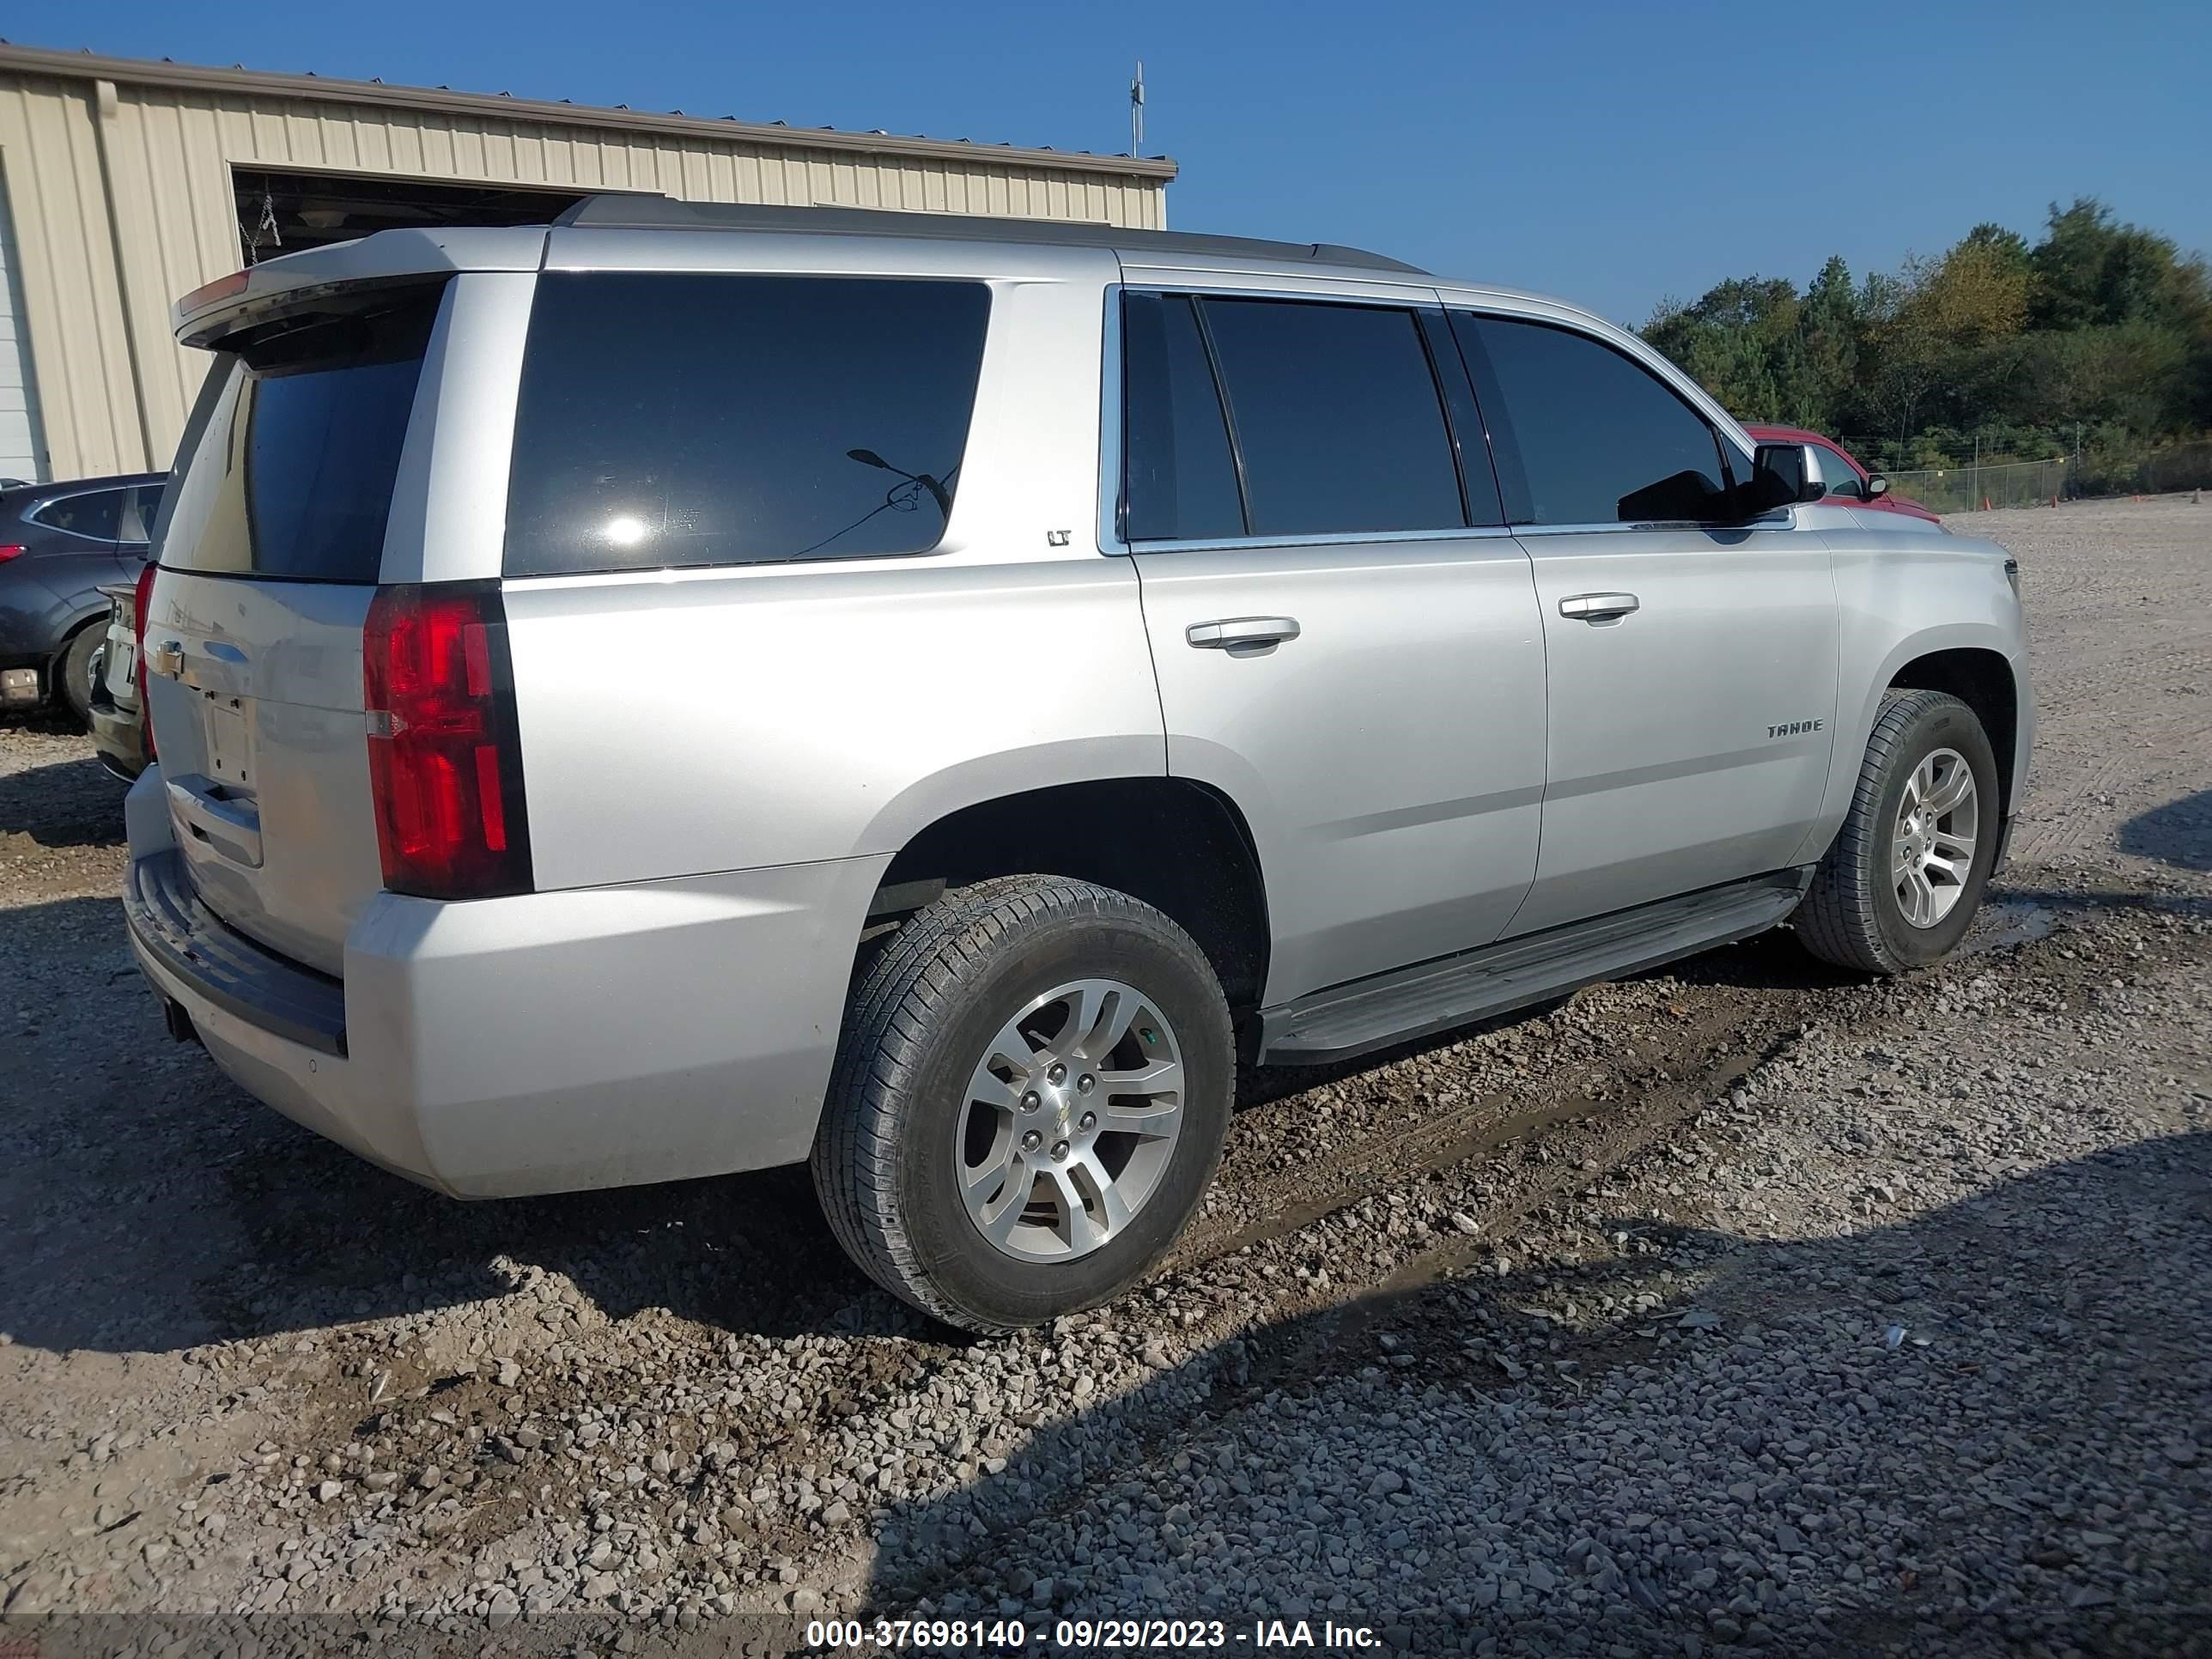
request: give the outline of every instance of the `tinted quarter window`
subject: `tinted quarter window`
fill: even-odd
[[[1862,477],[1850,461],[1832,447],[1819,445],[1816,449],[1829,495],[1853,499],[1862,498],[1863,494]]]
[[[164,566],[213,574],[361,584],[377,581],[393,489],[428,339],[443,288],[367,298],[361,308],[281,327],[228,357],[204,391],[207,424],[176,477],[177,500],[161,553]],[[139,510],[146,532],[159,512],[158,500]]]
[[[158,520],[164,487],[159,484],[140,486],[127,492],[120,516],[118,539],[126,544],[142,545],[150,541],[152,530]]]
[[[1403,310],[1329,303],[1206,298],[1200,303],[1221,372],[1243,471],[1250,533],[1260,537],[1459,528],[1466,524],[1455,460],[1437,384],[1413,313]]]
[[[1231,538],[1244,534],[1244,518],[1236,471],[1215,378],[1189,296],[1128,293],[1123,301],[1125,461],[1126,480],[1124,535],[1129,542]]]
[[[1698,520],[1715,514],[1724,486],[1717,435],[1705,420],[1644,366],[1589,336],[1545,325],[1455,313],[1453,325],[1461,336],[1494,440],[1509,441],[1522,477],[1509,481],[1508,517],[1515,522],[1563,525]]]
[[[517,416],[505,565],[510,575],[912,554],[939,542],[957,491],[984,341],[990,296],[981,283],[712,273],[550,272],[540,278],[529,332]]]
[[[116,539],[126,492],[118,489],[70,495],[52,502],[33,513],[32,521],[81,537],[106,540]]]

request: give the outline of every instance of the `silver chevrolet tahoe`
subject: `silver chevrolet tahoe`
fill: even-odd
[[[1637,339],[1561,302],[1453,283],[1358,250],[1085,226],[606,198],[534,228],[401,230],[267,262],[181,301],[179,337],[214,355],[167,495],[140,631],[155,760],[129,793],[128,924],[171,1026],[269,1105],[380,1164],[460,1198],[542,1193],[810,1163],[835,1234],[878,1284],[955,1325],[1006,1330],[1114,1297],[1170,1246],[1216,1168],[1240,1066],[1340,1060],[1789,923],[1819,957],[1873,975],[1934,963],[1961,939],[2007,839],[2033,726],[2015,569],[1998,547],[1824,496],[1816,455],[1753,445],[1725,411]]]

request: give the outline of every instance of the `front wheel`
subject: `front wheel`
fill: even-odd
[[[1048,875],[1000,878],[954,891],[913,916],[864,969],[852,999],[811,1164],[817,1192],[840,1244],[878,1285],[948,1323],[982,1333],[1017,1329],[1113,1298],[1164,1253],[1195,1207],[1218,1164],[1233,1096],[1234,1048],[1226,1002],[1206,957],[1172,920],[1127,894]]]
[[[1800,938],[1814,955],[1838,966],[1890,975],[1940,961],[1962,939],[1981,902],[2001,834],[2001,804],[1993,750],[1973,710],[1954,696],[1926,690],[1893,693],[1884,704],[1868,745],[1850,812],[1793,921]]]

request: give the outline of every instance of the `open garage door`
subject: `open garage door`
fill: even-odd
[[[246,264],[356,239],[387,228],[541,224],[548,222],[585,194],[573,190],[427,180],[400,177],[234,167],[232,173],[240,238]]]

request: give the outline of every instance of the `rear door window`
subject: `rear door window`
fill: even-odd
[[[1257,538],[1462,528],[1467,524],[1453,446],[1437,382],[1415,315],[1409,310],[1335,303],[1208,297],[1200,304],[1224,386],[1243,476],[1249,532]]]
[[[505,568],[510,576],[925,553],[941,541],[957,490],[985,338],[990,293],[981,282],[715,273],[550,272],[540,277],[529,332],[516,422]]]
[[[1191,298],[1188,295],[1129,293],[1124,298],[1126,501],[1124,537],[1133,542],[1236,538],[1245,534],[1243,508],[1220,397]]]
[[[359,307],[282,327],[234,354],[229,374],[210,385],[207,425],[179,476],[178,499],[162,550],[163,566],[208,574],[357,584],[377,582],[394,485],[441,289],[368,297]]]
[[[1562,326],[1456,312],[1452,319],[1497,449],[1509,522],[1556,526],[1699,520],[1713,513],[1726,483],[1716,430],[1689,404],[1647,368],[1597,339]]]
[[[105,541],[116,540],[127,492],[120,489],[90,491],[67,496],[46,504],[31,514],[33,522],[79,537]]]

